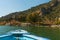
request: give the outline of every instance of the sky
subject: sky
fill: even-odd
[[[38,5],[44,3],[51,1],[49,0],[0,0],[0,17],[1,17],[13,12],[17,12],[26,10],[30,8]]]

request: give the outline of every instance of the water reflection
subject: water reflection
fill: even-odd
[[[10,26],[1,26],[0,29],[0,35],[2,35],[10,31],[20,29],[20,27],[16,27]],[[32,35],[23,35],[25,36],[18,38],[21,40],[26,40],[24,39],[29,40],[36,40],[33,38],[38,38],[36,36]],[[15,40],[17,39],[13,36],[3,35],[6,37],[0,36],[0,40]],[[39,40],[47,40],[49,39],[45,38],[39,37]]]

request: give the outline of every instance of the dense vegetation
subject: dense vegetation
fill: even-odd
[[[28,22],[34,24],[60,24],[60,0],[53,0],[49,2],[44,4],[41,4],[35,7],[33,7],[27,10],[20,12],[11,13],[8,15],[4,16],[0,18],[0,24],[5,24],[11,22],[13,22],[14,19],[14,22],[18,22],[16,23],[21,22]]]

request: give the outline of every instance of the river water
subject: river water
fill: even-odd
[[[3,35],[9,32],[10,31],[21,29],[21,27],[18,27],[18,26],[0,26],[0,35]],[[17,40],[13,36],[5,37],[4,38],[0,38],[0,40]],[[22,39],[19,40],[23,40],[24,39],[25,40],[25,38],[26,38],[26,40],[34,40],[35,39],[27,38],[27,37],[23,37]],[[46,39],[42,38],[42,40],[49,40],[47,38]],[[30,28],[29,28],[30,29]],[[20,37],[21,38],[21,37]]]
[[[20,27],[14,26],[0,26],[0,35],[6,34],[8,32],[14,30],[20,29]]]

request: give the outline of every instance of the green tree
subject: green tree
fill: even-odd
[[[26,20],[29,22],[34,23],[38,21],[39,15],[38,13],[31,13],[30,15],[29,13]]]

